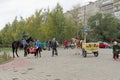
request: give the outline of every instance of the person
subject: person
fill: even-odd
[[[40,55],[41,58],[41,50],[42,52],[41,44],[38,39],[37,41],[36,39],[35,44],[36,50],[35,57],[38,57],[38,52]]]
[[[51,43],[52,53],[52,58],[55,54],[56,55],[58,56],[57,47],[57,43],[54,37]]]
[[[43,45],[43,49],[46,50],[46,42],[44,40]]]
[[[117,60],[119,58],[119,54],[120,50],[119,51],[120,47],[120,46],[119,46],[117,41],[114,41],[113,44],[113,59]]]
[[[23,49],[27,44],[28,46],[28,44],[25,39],[22,39],[21,42],[23,46]]]
[[[48,49],[50,52],[51,44],[51,40],[49,40],[48,43]]]
[[[68,49],[68,41],[66,40],[65,39],[63,45],[64,43],[64,49]]]

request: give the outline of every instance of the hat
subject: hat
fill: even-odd
[[[53,38],[53,41],[55,41],[55,38]]]
[[[116,45],[117,45],[117,41],[114,41],[113,44]]]

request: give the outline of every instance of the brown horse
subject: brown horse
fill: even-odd
[[[74,43],[75,44],[77,48],[82,48],[82,40],[76,39],[77,38],[73,38],[71,39],[72,43]]]
[[[75,55],[78,55],[76,54],[80,55],[80,51],[82,48],[82,40],[80,40],[76,38],[72,38],[71,40],[73,44],[74,43],[75,44],[75,48],[76,50]],[[79,48],[80,48],[80,49],[79,50]]]

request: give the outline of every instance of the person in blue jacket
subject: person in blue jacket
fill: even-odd
[[[41,53],[42,49],[41,46],[41,42],[38,41],[40,40],[36,40],[35,43],[36,51],[35,56],[38,57],[38,52],[40,55],[41,58]]]

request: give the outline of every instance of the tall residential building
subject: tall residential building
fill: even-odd
[[[79,7],[79,13],[78,14],[79,20],[83,25],[87,25],[87,21],[91,15],[92,16],[95,15],[97,12],[106,14],[107,13],[113,14],[118,18],[120,19],[120,0],[98,0],[94,2],[89,2],[89,4]],[[71,13],[72,9],[70,12],[69,10],[69,13],[67,11],[66,15],[67,13],[67,17],[69,15],[70,17],[70,14],[68,14]]]
[[[114,13],[113,13],[119,20],[120,18],[120,0],[114,0]]]
[[[99,1],[91,2],[89,2],[89,4],[85,6],[84,5],[85,10],[84,17],[85,21],[84,19],[85,23],[84,25],[87,25],[87,21],[89,18],[89,17],[94,15],[100,11],[100,7],[99,9],[100,5],[100,0]]]
[[[81,22],[83,25],[87,25],[87,21],[89,17],[94,15],[101,10],[100,9],[99,6],[100,8],[100,0],[93,2],[88,2],[90,3],[84,6],[80,6],[79,8],[78,15],[80,24]],[[71,14],[73,10],[66,12],[65,15],[67,17],[71,17],[72,15]]]
[[[114,4],[114,0],[101,0],[100,12],[101,11],[103,13],[113,13],[114,12],[114,8],[113,10],[114,7],[113,4]]]

